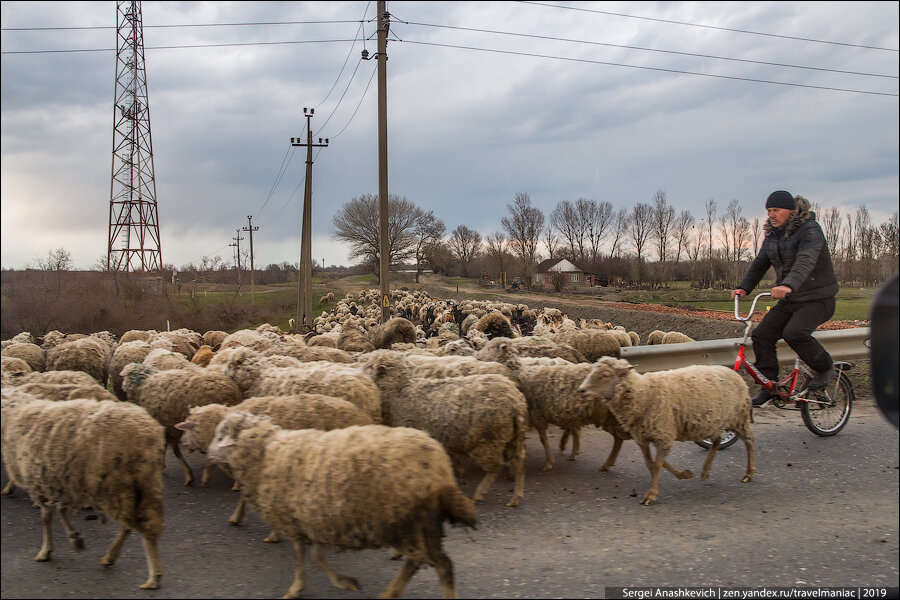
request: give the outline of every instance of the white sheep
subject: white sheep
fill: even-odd
[[[10,482],[27,491],[34,502],[40,506],[43,529],[43,545],[34,560],[48,561],[53,549],[51,530],[52,511],[55,506],[69,538],[77,550],[85,545],[79,533],[72,528],[66,513],[68,509],[88,504],[120,524],[120,531],[99,564],[114,565],[129,532],[133,529],[141,534],[150,577],[139,587],[143,589],[158,589],[162,572],[157,542],[163,528],[163,459],[164,449],[162,427],[140,407],[115,401],[74,400],[59,402],[40,400],[14,389],[2,391],[2,452]]]
[[[32,371],[45,371],[45,358],[43,349],[39,346],[33,343],[27,342],[17,342],[5,346],[0,354],[4,357],[14,357],[22,359],[28,364]]]
[[[307,544],[316,544],[313,559],[339,589],[359,590],[357,580],[334,570],[324,559],[324,546],[350,549],[392,547],[408,559],[380,597],[397,598],[422,563],[435,567],[444,597],[457,598],[452,563],[441,547],[444,520],[473,527],[477,519],[474,505],[457,487],[449,457],[441,445],[423,432],[408,428],[375,425],[357,426],[325,432],[309,429],[290,431],[279,428],[266,419],[242,412],[228,415],[219,425],[208,453],[216,460],[229,465],[249,506],[279,534],[292,540],[295,555],[293,580],[285,598],[297,598],[305,587],[304,563]]]
[[[494,374],[484,374],[440,379],[416,377],[416,368],[395,352],[374,351],[362,365],[362,371],[374,381],[381,392],[383,422],[388,425],[411,427],[423,430],[443,444],[453,458],[472,457],[486,473],[472,496],[476,502],[480,501],[504,467],[509,467],[515,481],[513,495],[506,505],[515,507],[524,495],[525,434],[527,427],[528,412],[525,398],[508,377]]]
[[[180,451],[179,442],[182,432],[174,427],[186,418],[190,407],[215,403],[233,405],[242,401],[241,390],[234,381],[222,373],[198,367],[191,369],[174,369],[161,371],[140,363],[131,363],[122,370],[122,387],[129,401],[142,407],[154,418],[164,426],[164,438],[181,464],[185,477],[184,485],[190,485],[194,478],[191,468]]]
[[[649,505],[657,499],[659,472],[675,441],[699,441],[710,438],[713,442],[703,466],[702,479],[708,477],[723,431],[731,430],[746,444],[747,466],[742,482],[750,482],[754,473],[754,438],[751,431],[751,406],[747,384],[739,374],[729,367],[698,365],[678,369],[640,374],[625,360],[608,357],[597,361],[578,390],[586,396],[596,396],[605,403],[624,429],[628,431],[639,445],[652,478],[651,488],[642,499],[642,504]],[[651,456],[650,444],[656,447],[656,459]]]
[[[681,332],[677,331],[671,331],[666,333],[665,333],[660,342],[662,344],[687,343],[696,341],[694,339]]]
[[[86,336],[72,341],[66,341],[53,346],[46,352],[46,370],[77,370],[86,372],[103,385],[107,384],[109,363],[114,349],[107,340],[96,336]]]
[[[284,429],[316,429],[325,431],[357,425],[373,425],[371,417],[359,408],[344,400],[319,394],[296,394],[289,396],[274,396],[250,398],[234,406],[215,404],[191,408],[187,419],[174,427],[184,432],[180,443],[190,451],[206,452],[215,435],[216,427],[226,415],[241,411],[270,418],[274,424]],[[228,522],[237,525],[242,521],[245,503],[242,498]],[[202,476],[201,483],[206,485],[213,463],[209,463]],[[263,541],[278,542],[278,535],[274,531]]]
[[[380,423],[382,419],[381,399],[379,390],[371,380],[359,371],[356,365],[346,365],[322,361],[299,363],[295,366],[272,367],[275,356],[261,356],[247,347],[232,350],[227,356],[223,373],[232,378],[239,386],[245,398],[257,396],[288,395],[299,393],[316,393],[334,396],[348,401],[370,414],[375,423]],[[296,361],[288,357],[281,358]]]

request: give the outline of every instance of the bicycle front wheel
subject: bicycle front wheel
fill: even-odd
[[[817,392],[808,392],[809,401],[801,403],[801,415],[804,423],[810,431],[820,436],[832,436],[838,433],[847,423],[851,413],[854,394],[850,380],[844,373],[839,373],[835,380],[824,389]],[[808,384],[809,378],[806,373],[801,373],[801,377],[807,377],[803,384]]]
[[[722,433],[721,445],[720,443],[719,450],[727,448],[734,444],[739,438],[733,431],[727,430]],[[712,440],[708,439],[697,441],[695,443],[707,450],[712,447]]]

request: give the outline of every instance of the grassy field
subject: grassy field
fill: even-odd
[[[700,310],[718,310],[731,313],[735,308],[730,296],[730,290],[691,290],[688,282],[676,282],[666,289],[647,291],[642,290],[622,292],[621,296],[623,300],[631,302],[660,304]],[[879,288],[841,288],[837,296],[835,313],[831,320],[868,320],[872,302]],[[766,305],[772,306],[775,302],[766,296],[757,305],[758,309],[765,310]],[[771,282],[761,284],[751,296],[771,288]],[[750,301],[741,301],[742,311],[749,310]]]

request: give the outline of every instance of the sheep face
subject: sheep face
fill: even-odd
[[[226,412],[226,406],[213,404],[199,407],[190,407],[189,416],[185,421],[177,424],[173,427],[183,432],[180,442],[182,446],[191,452],[197,451],[206,453],[208,441],[214,438],[217,425]]]
[[[578,393],[587,396],[599,397],[604,403],[612,399],[615,393],[615,389],[621,378],[634,368],[627,361],[610,357],[603,357],[596,362],[590,372],[578,388]]]
[[[255,416],[247,412],[237,411],[226,416],[219,424],[216,429],[215,435],[207,450],[208,458],[213,461],[224,464],[228,464],[238,438],[243,431],[269,418]]]
[[[129,395],[139,388],[142,383],[150,376],[159,371],[151,366],[140,363],[130,363],[124,367],[120,374],[122,378],[122,390]]]

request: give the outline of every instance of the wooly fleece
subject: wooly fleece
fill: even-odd
[[[32,371],[44,371],[45,367],[45,358],[43,349],[39,346],[33,343],[25,342],[18,342],[6,346],[0,354],[4,357],[14,357],[22,359],[28,364]]]
[[[35,560],[49,560],[53,548],[50,526],[53,506],[57,507],[68,535],[77,548],[83,546],[83,540],[66,519],[66,510],[89,504],[121,525],[120,532],[100,563],[111,566],[116,560],[129,530],[135,529],[143,538],[149,576],[141,588],[152,589],[158,588],[162,570],[158,554],[157,541],[163,529],[163,428],[141,408],[126,403],[80,399],[62,402],[40,400],[16,390],[2,390],[2,452],[10,482],[26,490],[34,502],[40,506],[44,529],[44,543]]]
[[[377,423],[382,422],[381,395],[376,385],[355,366],[324,362],[308,362],[292,367],[272,367],[266,361],[275,357],[263,357],[249,349],[236,349],[229,357],[224,372],[238,384],[245,398],[275,395],[280,396],[301,393],[315,393],[328,395],[346,400],[364,410]]]
[[[518,352],[520,357],[537,357],[560,358],[572,363],[588,362],[586,358],[577,350],[568,344],[556,342],[548,338],[527,336],[513,339],[507,338],[495,338],[486,343],[480,350],[506,343],[511,344]]]
[[[593,329],[580,329],[568,330],[546,336],[553,341],[570,346],[579,352],[585,358],[585,362],[593,362],[602,356],[618,356],[621,349],[620,338],[615,332],[591,328]]]
[[[109,362],[113,351],[106,342],[96,337],[84,337],[73,341],[62,343],[47,350],[46,365],[46,370],[76,370],[86,372],[102,385],[107,384]]]
[[[694,339],[681,332],[675,331],[671,331],[666,333],[665,333],[661,340],[661,344],[687,343],[696,341]]]
[[[27,362],[20,358],[14,357],[2,356],[0,363],[2,370],[2,387],[17,385],[24,376],[33,372]]]
[[[524,470],[525,442],[528,414],[525,398],[510,379],[502,375],[484,374],[440,379],[415,377],[416,368],[398,354],[385,351],[374,351],[362,365],[362,371],[375,382],[381,392],[383,421],[387,425],[413,427],[424,431],[442,443],[452,457],[472,457],[486,473],[472,498],[479,502],[504,466],[508,466],[515,477],[514,493],[506,506],[516,506],[524,494]]]
[[[240,484],[242,496],[260,517],[281,535],[292,539],[295,553],[295,576],[286,597],[297,597],[306,585],[303,566],[307,543],[349,549],[392,547],[407,557],[406,563],[381,596],[397,598],[420,563],[435,566],[445,597],[457,597],[452,565],[441,546],[444,520],[474,527],[477,517],[473,503],[461,493],[454,479],[451,462],[441,445],[419,430],[372,425],[352,427],[325,432],[309,429],[290,431],[281,429],[266,419],[241,412],[225,416],[208,451],[215,460],[228,464]],[[358,589],[356,580],[336,572],[322,560],[319,564],[337,588]]]
[[[657,499],[659,469],[675,441],[697,441],[712,439],[713,445],[704,464],[702,478],[708,477],[723,431],[732,430],[746,445],[748,462],[743,481],[751,481],[754,470],[753,450],[754,440],[750,427],[751,406],[747,384],[739,374],[729,367],[698,365],[678,369],[638,374],[627,361],[608,357],[598,360],[579,388],[586,394],[598,396],[641,447],[652,476],[651,488],[642,500],[642,504],[650,504]],[[650,458],[650,443],[657,448],[655,461]]]
[[[19,391],[33,395],[43,400],[58,401],[85,399],[119,401],[114,395],[95,382],[89,385],[40,383],[25,383],[18,387]]]
[[[402,342],[415,344],[416,340],[416,334],[415,327],[409,320],[398,317],[390,319],[383,324],[371,328],[367,333],[367,337],[372,344],[377,349],[385,349],[390,348],[392,344]]]
[[[182,432],[173,427],[187,418],[190,407],[216,403],[230,405],[238,404],[243,397],[237,384],[224,374],[197,367],[193,369],[176,369],[161,371],[139,363],[131,363],[122,370],[123,388],[129,401],[145,408],[148,413],[165,427],[165,439],[182,466],[185,476],[185,486],[193,482],[193,473],[180,451],[179,442]]]

